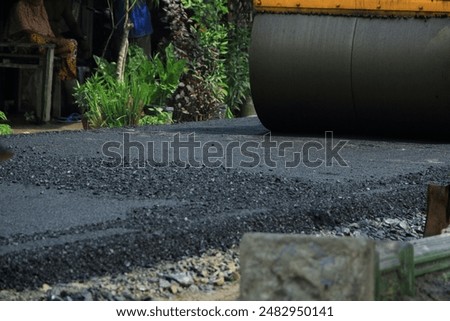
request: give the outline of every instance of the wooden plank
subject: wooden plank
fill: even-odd
[[[376,296],[377,300],[398,300],[405,296],[413,296],[415,292],[414,257],[414,250],[413,245],[405,242],[383,241],[378,241],[376,244],[376,250],[379,256],[379,270],[376,276]]]
[[[61,80],[57,77],[53,77],[52,102],[52,116],[55,118],[61,117]]]
[[[42,81],[43,91],[42,96],[43,104],[42,102],[43,109],[43,113],[41,117],[41,121],[47,122],[51,120],[52,93],[53,72],[54,62],[54,48],[47,48],[43,66],[43,77]]]
[[[414,247],[414,253],[415,277],[433,272],[450,270],[450,234],[443,234],[437,236],[420,239],[411,242]]]
[[[19,59],[21,58],[32,59],[36,61],[38,61],[39,60],[41,56],[36,54],[23,54],[7,52],[0,52],[0,57],[3,58],[15,58]]]
[[[2,63],[6,64],[11,63],[23,65],[34,65],[39,66],[43,63],[40,56],[31,56],[21,55],[20,57],[12,55],[7,55],[0,53],[0,63]]]
[[[450,218],[450,186],[448,185],[428,184],[427,201],[427,215],[424,233],[425,237],[441,234],[443,229],[449,226]]]
[[[45,104],[44,97],[45,95],[43,91],[43,86],[44,72],[43,68],[38,68],[36,71],[35,78],[36,76],[36,82],[38,82],[38,84],[33,86],[34,92],[34,97],[36,98],[35,103],[35,105],[36,117],[39,122],[42,118],[42,117],[44,110],[44,102]]]
[[[450,274],[450,234],[444,234],[436,236],[429,237],[412,241],[407,243],[399,242],[381,241],[377,243],[376,249],[379,256],[379,270],[376,276],[376,296],[377,300],[394,300],[401,299],[405,296],[413,296],[415,291],[414,284],[415,278],[429,273],[440,272]]]
[[[0,62],[0,67],[2,68],[6,68],[25,69],[36,69],[40,68],[40,65],[36,64],[28,64],[18,63],[4,62]]]
[[[48,44],[40,45],[35,43],[17,42],[0,42],[0,48],[7,48],[11,49],[20,48],[56,48],[56,45],[54,44]]]

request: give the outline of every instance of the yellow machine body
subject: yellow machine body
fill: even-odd
[[[377,15],[381,16],[385,15],[408,16],[440,16],[450,14],[450,1],[446,0],[399,0],[395,1],[389,0],[254,0],[254,9],[257,11],[280,12],[314,13],[331,14],[344,14]]]
[[[352,133],[401,134],[409,137],[436,136],[450,140],[450,0],[254,0],[255,14],[250,49],[250,78],[252,94],[256,112],[263,125],[270,130],[301,133],[329,131]]]

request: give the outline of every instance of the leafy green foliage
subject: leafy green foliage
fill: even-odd
[[[140,125],[155,125],[168,124],[172,123],[172,113],[170,112],[164,111],[164,109],[160,107],[152,107],[148,109],[148,114],[142,117],[139,122]]]
[[[239,115],[243,106],[250,95],[249,62],[249,51],[252,20],[253,5],[252,0],[228,0],[229,14],[229,48],[227,58],[227,78],[229,90],[226,101],[228,108],[227,115]]]
[[[0,124],[0,135],[8,135],[12,134],[12,130],[10,126],[7,124]],[[0,121],[6,121],[7,119],[6,114],[5,116],[4,112],[0,111]]]
[[[165,50],[165,61],[159,58],[159,53],[153,58],[154,66],[156,71],[157,79],[157,93],[156,91],[154,102],[151,102],[151,104],[161,106],[165,105],[166,102],[178,88],[181,75],[185,72],[186,68],[186,61],[182,59],[178,59],[174,51],[173,45],[170,44]]]
[[[171,35],[177,54],[188,61],[189,71],[182,79],[183,86],[178,89],[173,102],[175,109],[175,117],[179,120],[203,120],[220,117],[222,105],[227,105],[227,116],[232,117],[239,112],[240,107],[244,102],[250,91],[248,68],[248,48],[250,36],[250,26],[251,0],[245,0],[163,0],[166,5],[165,13],[170,24]]]
[[[74,96],[88,120],[90,127],[96,128],[101,127],[111,127],[134,126],[146,123],[140,120],[145,116],[146,106],[151,105],[162,106],[178,87],[180,75],[185,71],[185,61],[176,58],[171,45],[165,49],[165,61],[157,54],[151,61],[147,58],[142,49],[136,46],[130,46],[123,81],[119,81],[116,76],[117,63],[109,62],[105,58],[95,57],[97,68],[95,73],[82,84],[77,85]]]
[[[206,2],[202,0],[182,0],[181,2],[185,9],[192,11],[191,20],[195,23],[190,26],[190,31],[197,41],[200,51],[202,55],[202,59],[196,59],[193,67],[196,76],[203,84],[205,89],[211,93],[212,98],[210,106],[214,109],[219,107],[224,101],[227,94],[227,84],[225,63],[225,59],[228,48],[228,28],[224,20],[228,11],[225,0],[213,0]],[[214,110],[211,112],[206,111],[207,119],[218,111]]]

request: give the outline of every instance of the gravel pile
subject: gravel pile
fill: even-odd
[[[10,290],[0,290],[0,300],[41,301],[106,301],[187,300],[239,300],[239,252],[237,247],[226,251],[209,250],[200,257],[196,256],[183,259],[177,262],[162,262],[151,268],[138,268],[126,273],[113,276],[96,277],[83,281],[50,285],[44,283],[40,289],[22,291]],[[405,297],[404,300],[425,300],[446,301],[450,300],[450,280],[446,274],[435,273],[426,275],[416,280],[416,295],[412,297]],[[318,235],[336,235],[340,233],[322,231]]]
[[[15,235],[7,239],[0,239],[0,244],[8,245],[59,237],[58,232],[74,235],[112,229],[122,229],[132,231],[121,238],[104,239],[100,244],[94,240],[54,247],[35,253],[25,253],[23,257],[5,255],[0,265],[5,277],[0,280],[0,288],[15,288],[21,290],[31,286],[40,288],[44,282],[49,284],[77,279],[85,280],[106,273],[115,274],[129,272],[133,267],[152,266],[163,260],[177,261],[184,257],[200,255],[210,249],[226,250],[238,244],[243,234],[247,232],[301,233],[345,236],[364,236],[375,239],[408,240],[420,237],[424,228],[426,184],[430,181],[447,176],[450,170],[443,168],[431,169],[426,172],[397,177],[389,181],[377,181],[373,179],[355,183],[316,182],[235,170],[223,169],[163,167],[159,168],[140,168],[136,165],[129,168],[102,168],[99,159],[74,159],[54,158],[40,156],[21,156],[14,162],[7,162],[0,166],[0,177],[10,184],[20,184],[36,186],[44,193],[48,191],[76,192],[97,197],[111,197],[117,199],[155,199],[161,202],[153,206],[130,209],[125,218],[57,232],[45,232],[32,235]]]
[[[167,262],[161,262],[153,268],[139,268],[123,274],[113,276],[95,277],[85,281],[51,285],[43,284],[40,289],[24,291],[6,290],[0,290],[0,300],[26,300],[81,301],[104,300],[120,301],[127,300],[166,300],[184,296],[188,298],[192,296],[205,297],[209,294],[228,285],[237,285],[240,278],[238,253],[237,249],[231,249],[227,251],[210,250],[199,257],[186,258],[175,263]]]

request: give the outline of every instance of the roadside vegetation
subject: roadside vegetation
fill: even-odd
[[[173,122],[204,120],[237,116],[250,93],[248,70],[248,48],[250,36],[250,28],[251,4],[249,0],[213,0],[209,1],[197,0],[162,0],[157,4],[162,6],[170,32],[168,37],[163,39],[158,48],[158,53],[149,61],[140,48],[124,44],[124,55],[119,54],[118,61],[112,62],[100,57],[95,57],[97,68],[91,77],[84,83],[77,86],[75,93],[75,98],[91,128],[133,126],[151,124],[165,124]],[[135,0],[130,0],[125,2],[129,9],[134,5]],[[169,112],[167,106],[173,107]]]
[[[172,122],[171,113],[164,110],[165,102],[175,91],[178,86],[180,77],[185,69],[185,61],[175,57],[173,46],[169,45],[165,50],[164,60],[158,53],[149,61],[142,49],[136,46],[130,46],[122,80],[117,77],[117,63],[108,61],[100,57],[95,57],[97,68],[94,74],[84,83],[76,87],[74,95],[77,103],[81,108],[90,126],[94,128],[103,127],[114,127],[133,126],[149,124],[164,124]]]
[[[233,117],[239,115],[242,106],[250,93],[250,87],[248,71],[248,48],[250,40],[251,12],[251,2],[247,0],[212,0],[208,1],[198,0],[161,0],[164,4],[164,8],[169,25],[171,35],[169,40],[174,46],[178,56],[184,59],[188,62],[189,71],[182,76],[182,86],[180,86],[172,99],[172,103],[175,108],[175,118],[179,121],[187,121],[204,120],[221,117]]]
[[[0,111],[0,135],[8,135],[12,134],[12,130],[10,126],[7,124],[1,123],[8,120],[4,112]]]

